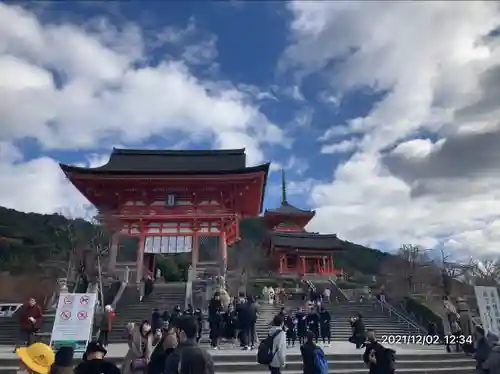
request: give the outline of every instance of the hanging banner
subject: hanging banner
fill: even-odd
[[[57,307],[55,319],[51,336],[50,345],[55,352],[60,346],[72,346],[77,354],[85,352],[88,342],[91,340],[95,308],[97,300],[96,293],[77,293],[73,294],[67,293],[61,293]]]
[[[478,286],[474,287],[481,320],[485,331],[494,333],[495,334],[500,334],[500,309],[498,291],[496,287]]]
[[[144,253],[155,254],[160,254],[158,253],[167,254],[186,253],[192,251],[192,236],[155,236],[149,235],[145,237],[144,248]]]

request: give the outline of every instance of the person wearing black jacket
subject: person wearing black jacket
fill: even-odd
[[[307,318],[307,324],[309,328],[309,329],[314,335],[314,339],[316,343],[318,342],[319,334],[319,329],[320,319],[319,315],[316,310],[317,309],[313,309],[308,313]]]
[[[362,347],[365,341],[365,333],[366,335],[364,322],[361,314],[358,314],[356,318],[351,322],[352,331],[352,335],[350,339],[349,340],[350,342],[356,345],[356,349],[358,349]]]
[[[367,335],[367,339],[368,341],[366,345],[365,351],[363,355],[363,361],[368,365],[369,369],[369,374],[393,374],[394,372],[393,364],[390,360],[389,356],[387,352],[395,353],[395,351],[387,349],[380,344],[377,340],[374,331],[369,331]]]
[[[224,338],[233,341],[236,337],[237,315],[233,305],[230,304],[228,308],[227,312],[223,313]]]
[[[320,320],[320,331],[323,344],[327,344],[325,343],[331,344],[331,331],[330,327],[331,319],[330,313],[323,307],[322,306],[319,314]]]
[[[297,325],[297,333],[299,341],[299,344],[304,344],[307,330],[307,317],[303,310],[304,309],[298,309],[300,310],[296,313]]]
[[[186,315],[190,316],[194,315],[194,310],[191,304],[188,304],[188,307],[184,310],[183,315]]]
[[[251,323],[250,306],[246,299],[245,300],[244,295],[240,295],[240,299],[236,307],[237,323],[240,330],[240,338],[242,347],[245,351],[250,349],[249,343]]]
[[[168,329],[164,333],[159,343],[155,347],[153,351],[149,361],[147,370],[147,374],[162,374],[165,366],[165,362],[169,355],[174,351],[178,344],[175,328],[175,323],[169,325]]]
[[[170,322],[170,314],[166,308],[162,314],[163,326],[165,329]]]
[[[152,314],[151,320],[152,324],[152,330],[156,332],[157,330],[162,328],[163,326],[161,315],[158,309],[156,308],[154,308]]]
[[[179,305],[176,305],[170,317],[169,323],[175,323],[175,320],[179,318],[182,314],[181,309]]]
[[[284,324],[286,328],[287,347],[295,347],[295,343],[297,338],[297,321],[295,317],[291,315],[286,315],[288,316],[285,316]]]
[[[222,304],[220,299],[220,295],[217,291],[211,300],[209,304],[208,311],[208,318],[210,329],[210,335],[211,345],[214,349],[218,349],[221,332],[222,324]]]
[[[205,350],[200,347],[196,341],[197,327],[196,319],[192,316],[182,316],[176,323],[176,333],[179,343],[178,347],[168,356],[165,362],[165,366],[163,372],[165,374],[214,374],[214,366],[212,358]]]
[[[199,342],[201,338],[203,329],[203,314],[201,310],[202,309],[197,308],[194,312],[194,317],[196,318],[197,324],[197,329],[198,327],[197,334],[197,342]]]
[[[300,348],[303,364],[303,374],[319,374],[318,368],[315,362],[316,352],[318,350],[322,350],[314,342],[315,337],[313,332],[307,331],[306,333],[305,342]]]
[[[105,359],[105,357],[107,350],[101,345],[97,342],[93,341],[88,344],[88,345],[82,361],[78,366],[76,366],[73,372],[76,374],[120,374],[121,372],[119,368],[113,363]]]

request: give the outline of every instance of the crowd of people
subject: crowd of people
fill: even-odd
[[[24,370],[31,373],[50,374],[118,373],[131,374],[135,372],[146,374],[185,374],[189,373],[212,374],[214,370],[211,356],[198,345],[202,336],[204,321],[203,312],[189,305],[184,311],[177,305],[171,311],[154,309],[150,320],[145,320],[138,324],[130,323],[126,329],[128,348],[120,369],[105,359],[109,333],[114,313],[110,306],[106,306],[100,323],[101,333],[98,340],[89,344],[80,364],[73,368],[73,350],[68,347],[62,347],[54,354],[51,348],[42,343],[33,343],[33,335],[43,320],[43,314],[35,299],[31,299],[19,312],[21,336],[26,345],[15,349]],[[268,366],[271,374],[279,374],[286,363],[286,350],[299,344],[303,362],[304,374],[326,374],[328,370],[324,353],[318,344],[328,346],[331,342],[331,317],[325,305],[329,300],[322,294],[312,292],[304,306],[294,311],[282,308],[270,323],[268,336],[259,343],[256,332],[256,323],[259,316],[259,306],[255,299],[242,293],[231,299],[216,291],[208,306],[208,319],[210,344],[213,349],[218,349],[222,341],[238,342],[243,351],[258,348],[257,355],[258,362]],[[394,374],[395,351],[382,345],[377,339],[375,331],[366,329],[362,315],[358,314],[348,320],[353,331],[349,340],[358,349],[364,349],[363,360],[368,366],[370,374]],[[456,351],[462,351],[475,357],[477,373],[490,374],[500,373],[500,339],[495,335],[484,331],[480,326],[473,330],[474,341],[445,338],[446,349],[450,352],[453,344]],[[466,333],[461,328],[458,317],[450,322],[451,336],[459,337]],[[436,326],[430,323],[428,333],[433,336],[438,334]],[[269,286],[263,294],[267,302],[272,293]]]

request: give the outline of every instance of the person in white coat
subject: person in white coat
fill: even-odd
[[[266,286],[264,286],[262,290],[262,296],[263,300],[264,300],[268,299],[268,295],[269,295],[268,291],[268,287]]]
[[[273,304],[274,303],[275,293],[274,289],[270,286],[269,288],[268,286],[268,296],[269,304]]]
[[[278,314],[273,318],[272,325],[269,332],[271,336],[277,333],[273,340],[273,346],[272,351],[274,354],[273,358],[269,366],[270,374],[281,374],[281,370],[285,367],[286,361],[286,335],[283,328],[284,324],[284,319],[282,315]]]

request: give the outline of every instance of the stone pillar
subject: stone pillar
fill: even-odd
[[[119,240],[120,232],[115,232],[112,236],[112,240],[110,249],[109,254],[108,266],[108,270],[110,273],[114,273],[116,266],[118,252],[119,244]]]
[[[280,255],[279,260],[279,273],[282,274],[283,272],[283,261],[284,263],[283,255]]]
[[[221,232],[219,238],[220,242],[220,246],[222,261],[223,271],[224,277],[227,269],[227,251],[226,234],[225,232]]]
[[[197,232],[194,232],[193,236],[192,237],[192,263],[191,265],[195,272],[196,271],[198,260],[199,262],[199,236]]]
[[[127,266],[126,265],[125,270],[123,276],[123,281],[126,283],[130,282],[129,281],[130,272],[130,268]]]
[[[59,293],[66,293],[68,292],[67,279],[68,278],[59,278],[58,281],[59,289]]]
[[[136,265],[137,269],[136,278],[136,282],[139,286],[140,282],[141,284],[143,271],[144,263],[144,253],[145,237],[142,233],[138,244],[137,255]]]
[[[306,272],[306,261],[305,256],[301,256],[301,257],[302,273],[305,274]]]

